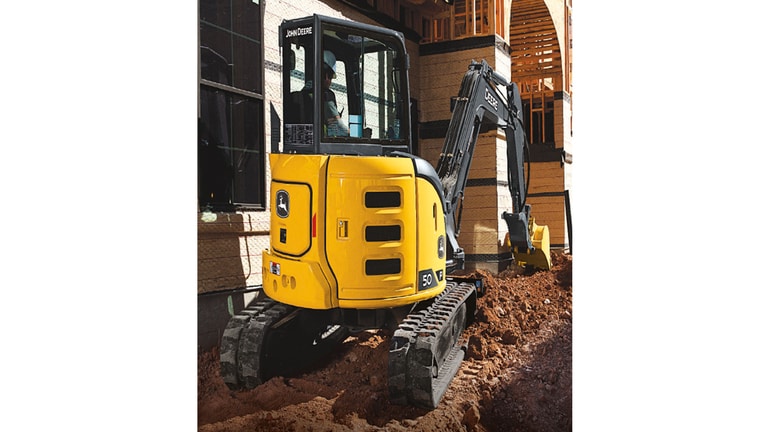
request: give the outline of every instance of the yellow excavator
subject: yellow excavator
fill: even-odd
[[[257,300],[231,318],[223,334],[220,352],[222,377],[231,389],[252,388],[275,376],[289,376],[307,370],[315,360],[331,353],[349,334],[367,329],[392,329],[388,365],[388,385],[390,402],[435,409],[456,373],[467,349],[461,332],[474,320],[477,298],[484,293],[483,281],[452,275],[464,267],[464,252],[458,243],[460,207],[478,134],[483,123],[494,124],[505,132],[509,169],[508,182],[514,208],[502,214],[509,230],[505,240],[518,265],[550,269],[549,229],[535,224],[525,200],[527,191],[524,163],[526,146],[518,87],[500,76],[484,61],[471,63],[462,81],[437,166],[411,153],[412,129],[408,73],[409,61],[402,34],[393,30],[317,15],[283,22],[279,28],[283,81],[283,150],[270,154],[270,249],[263,251],[263,292]]]

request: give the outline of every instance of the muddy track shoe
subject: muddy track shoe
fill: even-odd
[[[256,302],[231,318],[223,333],[220,351],[221,377],[231,390],[254,388],[275,376],[291,376],[304,371],[330,352],[348,336],[345,328],[327,322],[324,315],[282,304],[267,298]]]
[[[474,314],[477,292],[474,284],[449,281],[445,291],[426,309],[410,314],[405,318],[393,335],[390,347],[388,367],[388,384],[390,401],[395,404],[418,406],[431,409],[436,408],[458,370],[464,357],[466,345],[462,343],[461,334]]]

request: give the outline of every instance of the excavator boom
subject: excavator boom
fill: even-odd
[[[521,100],[517,84],[509,82],[497,73],[484,61],[471,63],[462,81],[437,167],[437,172],[444,189],[448,206],[447,230],[449,234],[449,250],[462,252],[458,242],[460,202],[463,197],[477,138],[483,123],[492,123],[504,131],[507,143],[508,183],[513,205],[512,212],[504,212],[501,217],[505,220],[508,230],[505,243],[511,250],[518,265],[547,269],[552,268],[549,247],[549,232],[547,226],[537,226],[530,215],[530,205],[526,204],[528,182],[525,177],[524,161],[528,146],[522,120]]]

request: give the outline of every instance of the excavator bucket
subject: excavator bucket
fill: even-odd
[[[531,236],[531,243],[534,249],[530,252],[526,251],[521,251],[516,247],[512,249],[515,260],[518,265],[523,267],[530,266],[540,269],[547,270],[551,269],[550,239],[548,225],[538,226],[532,217],[529,224],[529,232]],[[509,242],[509,237],[507,234],[506,242],[508,246],[512,246]]]

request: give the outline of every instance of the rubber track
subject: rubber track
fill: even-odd
[[[467,300],[476,294],[475,284],[449,281],[447,287],[428,308],[408,315],[399,326],[392,338],[389,355],[388,368],[388,382],[390,402],[402,405],[413,405],[433,409],[438,405],[453,378],[457,372],[464,357],[466,346],[461,344],[461,334],[470,315],[474,314],[474,310],[467,310]]]
[[[287,316],[296,309],[293,307],[278,303],[268,299],[263,299],[244,309],[230,319],[223,333],[220,351],[221,376],[230,389],[252,388],[262,383],[261,370],[261,349],[263,345],[267,329],[278,320]]]
[[[336,325],[332,325],[321,315],[314,314],[310,311],[279,303],[264,297],[231,318],[223,333],[220,351],[221,376],[230,389],[251,389],[276,376],[292,376],[306,369],[328,354],[348,336],[347,328]]]

